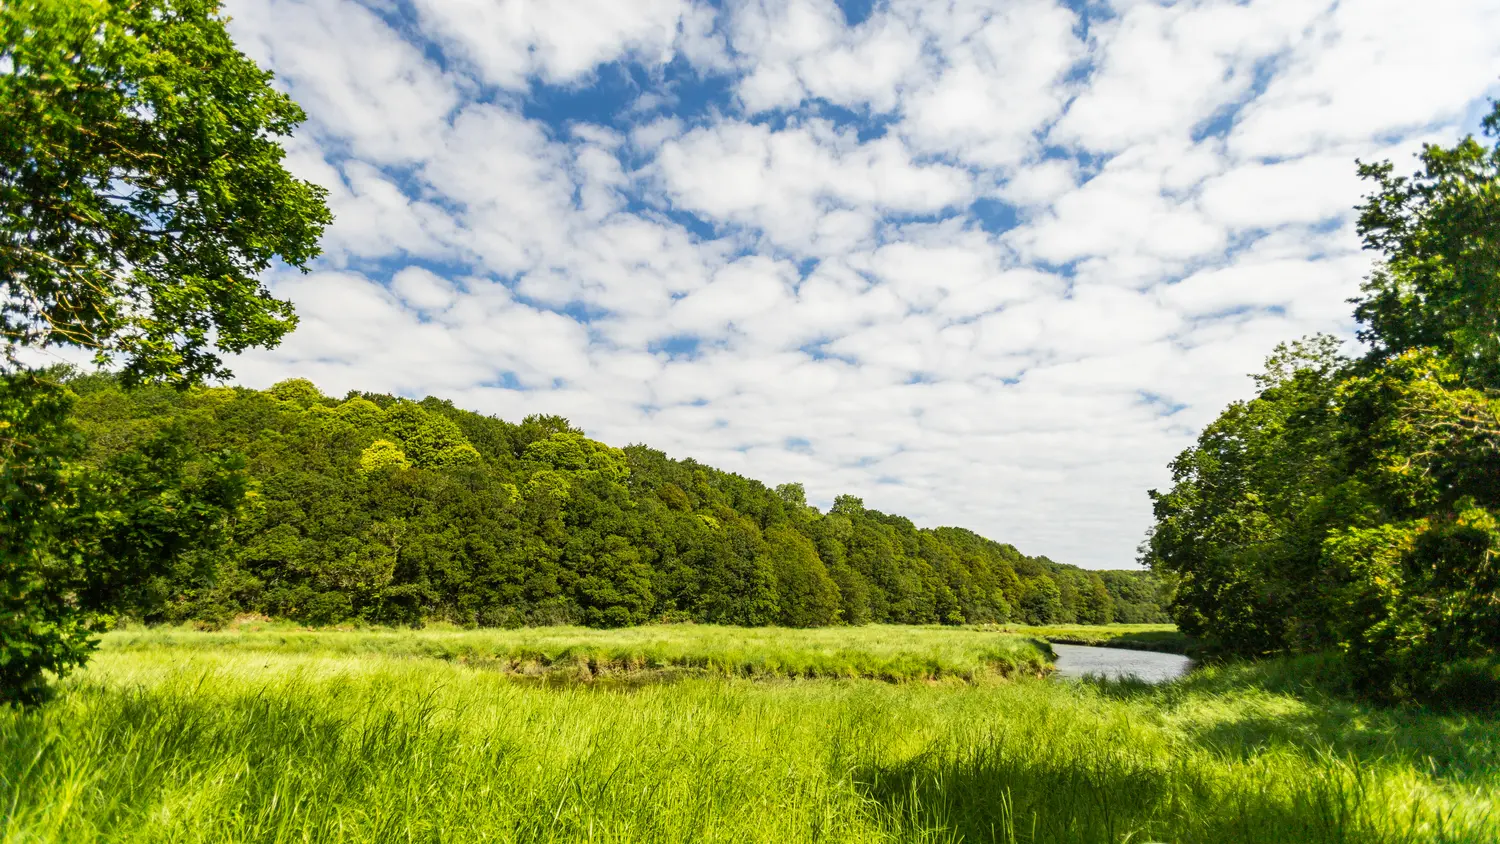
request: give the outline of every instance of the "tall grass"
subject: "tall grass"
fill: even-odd
[[[1109,625],[1057,625],[1037,626],[1015,625],[994,625],[981,628],[998,632],[1040,638],[1054,643],[1104,647],[1114,647],[1184,654],[1195,651],[1197,643],[1182,633],[1173,624],[1113,624]]]
[[[112,633],[105,638],[105,650],[141,651],[161,648],[391,655],[436,658],[521,674],[573,677],[616,676],[638,672],[695,673],[744,677],[861,678],[897,681],[954,679],[970,682],[999,677],[1046,674],[1051,654],[1044,642],[971,629],[948,627],[880,626],[803,629],[725,627],[709,625],[658,625],[605,630],[576,627],[547,627],[510,630],[397,629],[313,631],[271,624],[207,633],[184,628],[135,629]]]
[[[411,649],[356,648],[341,634],[289,639],[285,649],[175,633],[149,647],[143,637],[115,641],[47,707],[33,712],[0,711],[0,840],[8,842],[543,842],[547,841],[714,842],[1494,842],[1500,834],[1495,797],[1500,787],[1500,724],[1493,719],[1366,709],[1319,693],[1316,663],[1214,669],[1163,687],[1019,680],[971,684],[703,677],[632,687],[593,683],[546,686],[447,659],[413,658]]]

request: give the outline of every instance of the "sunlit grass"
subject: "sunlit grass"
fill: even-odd
[[[894,681],[955,679],[970,682],[1023,675],[1038,676],[1046,672],[1050,654],[1044,642],[969,628],[900,626],[837,627],[809,629],[723,627],[711,625],[658,625],[605,630],[575,627],[468,630],[452,628],[311,631],[282,625],[246,625],[215,633],[165,627],[118,631],[105,636],[104,650],[133,651],[162,649],[275,651],[280,653],[375,654],[442,659],[519,674],[582,678],[651,672],[694,673],[721,676],[807,678],[861,678]]]
[[[548,685],[417,653],[414,641],[474,638],[477,651],[494,650],[488,633],[298,633],[279,645],[255,638],[154,631],[113,638],[88,670],[68,681],[59,700],[35,712],[0,711],[0,794],[5,842],[499,842],[586,841],[683,842],[921,841],[970,842],[1494,842],[1500,834],[1493,794],[1500,789],[1500,725],[1493,719],[1371,709],[1322,694],[1314,661],[1210,669],[1168,686],[1033,680],[947,683],[703,676],[636,686],[594,682]],[[671,641],[750,639],[777,653],[776,640],[807,643],[803,632],[681,627]],[[900,648],[880,629],[863,631],[870,647]]]
[[[980,628],[1030,637],[1042,638],[1055,643],[1107,647],[1116,647],[1186,654],[1194,649],[1194,642],[1178,631],[1175,625],[1167,624],[1056,625],[1035,626],[1006,624],[989,626]]]

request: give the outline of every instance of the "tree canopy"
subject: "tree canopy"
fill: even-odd
[[[38,699],[46,672],[60,674],[84,660],[91,646],[88,634],[124,592],[142,601],[160,579],[193,564],[195,550],[215,540],[241,502],[243,475],[232,455],[192,454],[174,430],[116,451],[106,463],[80,464],[83,442],[69,422],[70,394],[49,371],[29,370],[24,351],[59,346],[92,350],[98,362],[117,366],[125,383],[162,382],[184,385],[227,374],[220,355],[275,343],[296,323],[289,303],[275,299],[259,279],[276,261],[301,269],[318,254],[318,240],[330,218],[322,189],[292,176],[282,165],[282,141],[304,117],[297,105],[270,85],[270,75],[234,48],[214,0],[10,0],[0,5],[0,371],[0,655],[0,701]]]
[[[1500,692],[1494,661],[1500,643],[1500,399],[1500,148],[1468,138],[1453,147],[1427,146],[1416,176],[1396,176],[1390,162],[1359,167],[1376,188],[1361,208],[1359,230],[1381,259],[1354,304],[1368,352],[1359,359],[1342,357],[1337,340],[1321,337],[1284,345],[1269,359],[1254,399],[1230,405],[1172,465],[1173,487],[1152,495],[1156,518],[1144,559],[1176,585],[1173,612],[1182,628],[1227,653],[1254,654],[1333,648],[1345,654],[1355,683],[1368,694],[1394,699],[1446,696],[1492,699]],[[1499,104],[1483,124],[1489,137],[1500,134]]]
[[[280,141],[305,117],[299,106],[269,85],[270,75],[234,48],[214,0],[15,0],[0,7],[0,220],[0,276],[7,295],[0,299],[0,331],[10,347],[66,345],[93,349],[103,362],[119,362],[128,379],[192,380],[226,374],[217,353],[273,344],[296,324],[290,304],[273,298],[258,279],[276,260],[299,268],[318,254],[319,236],[330,219],[323,189],[292,176],[283,166]]]
[[[531,417],[516,424],[461,410],[433,397],[417,402],[374,393],[325,398],[305,381],[284,382],[270,389],[145,387],[127,390],[112,376],[89,375],[68,382],[78,397],[72,417],[89,444],[88,466],[119,465],[121,457],[169,437],[189,455],[187,475],[215,478],[225,453],[242,454],[250,491],[222,539],[185,557],[145,588],[123,584],[111,597],[116,610],[144,620],[219,623],[239,613],[255,613],[321,624],[347,621],[415,625],[435,620],[488,626],[566,622],[611,626],[663,620],[801,626],[877,622],[902,623],[1163,621],[1159,584],[1146,572],[1089,572],[1031,556],[958,528],[918,529],[907,519],[870,510],[855,496],[841,496],[827,514],[807,504],[800,484],[767,485],[638,445],[618,449],[589,438],[559,417]]]

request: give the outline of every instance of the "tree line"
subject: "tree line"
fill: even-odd
[[[1148,622],[1166,618],[1159,585],[1147,571],[1091,572],[1032,556],[959,528],[918,529],[909,519],[868,509],[856,496],[839,496],[826,514],[807,504],[801,484],[768,485],[636,444],[620,450],[589,438],[561,417],[532,416],[517,424],[463,410],[436,398],[415,401],[367,392],[331,399],[306,380],[287,380],[263,392],[241,388],[124,387],[115,376],[92,374],[63,379],[76,398],[71,418],[89,447],[80,465],[93,474],[131,479],[138,486],[114,494],[144,510],[218,512],[216,541],[177,548],[156,542],[151,576],[100,583],[95,604],[146,621],[221,623],[238,614],[255,613],[310,623],[420,624],[435,620],[482,626],[571,623],[610,627],[664,620],[766,625]],[[109,553],[139,553],[129,541]]]
[[[1173,487],[1152,494],[1156,520],[1143,559],[1176,586],[1173,613],[1182,629],[1226,654],[1332,651],[1343,655],[1357,690],[1388,700],[1448,699],[1492,702],[1500,698],[1500,408],[1500,145],[1468,138],[1451,147],[1427,145],[1414,176],[1397,175],[1390,163],[1361,164],[1359,173],[1375,187],[1360,207],[1358,231],[1379,261],[1353,304],[1364,354],[1346,356],[1336,338],[1314,337],[1280,346],[1258,377],[1255,398],[1230,405],[1172,465]],[[1483,122],[1485,137],[1500,137],[1500,103]]]

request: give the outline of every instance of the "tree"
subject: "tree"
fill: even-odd
[[[91,583],[80,579],[83,549],[110,554],[115,576],[145,557],[109,540],[122,532],[144,546],[185,550],[201,539],[175,533],[193,525],[149,504],[176,495],[166,489],[132,502],[130,484],[89,477],[90,468],[74,464],[80,452],[64,416],[73,397],[53,376],[27,371],[18,358],[23,347],[67,346],[92,350],[100,363],[118,364],[127,382],[161,381],[184,385],[227,374],[218,355],[276,343],[295,323],[290,304],[273,298],[257,278],[277,260],[300,269],[317,256],[320,233],[331,219],[321,189],[286,172],[280,142],[305,116],[294,103],[269,85],[270,76],[234,48],[214,0],[16,0],[0,4],[0,226],[0,335],[6,346],[0,365],[0,484],[6,517],[0,563],[1,602],[17,607],[0,622],[0,700],[35,700],[48,670],[58,675],[87,658]],[[180,455],[161,452],[146,460],[158,481],[182,482]],[[94,519],[95,536],[81,536],[89,513],[119,513],[118,519]],[[125,496],[113,508],[97,497],[108,489]]]
[[[1256,398],[1229,406],[1172,465],[1174,485],[1167,493],[1151,492],[1156,516],[1144,559],[1174,582],[1173,613],[1181,627],[1222,652],[1246,654],[1333,649],[1343,654],[1357,689],[1377,698],[1400,700],[1458,695],[1489,704],[1500,698],[1495,671],[1500,650],[1500,406],[1494,392],[1500,385],[1500,142],[1487,148],[1470,137],[1450,148],[1428,145],[1421,154],[1422,170],[1412,177],[1395,176],[1391,163],[1360,164],[1360,174],[1377,185],[1362,207],[1358,229],[1380,260],[1354,304],[1368,352],[1359,362],[1340,359],[1332,339],[1318,338],[1281,347],[1258,379]],[[1486,136],[1500,137],[1499,102],[1484,123]]]
[[[389,440],[377,439],[361,453],[359,460],[360,471],[365,473],[378,472],[384,470],[409,468],[409,463],[405,455],[397,445]]]
[[[1057,623],[1062,619],[1063,611],[1059,588],[1051,578],[1044,576],[1024,582],[1020,600],[1017,608],[1023,621],[1028,624],[1041,625]]]
[[[1341,422],[1332,410],[1336,389],[1348,368],[1330,337],[1280,345],[1257,380],[1262,390],[1252,401],[1232,404],[1171,464],[1174,486],[1167,492],[1150,491],[1156,520],[1147,542],[1145,560],[1155,571],[1176,577],[1174,616],[1184,631],[1225,652],[1252,656],[1287,648],[1295,638],[1308,647],[1327,640],[1324,594],[1331,586],[1317,561],[1323,521],[1319,513],[1336,502],[1327,497],[1346,471]]]
[[[169,426],[155,436],[109,459],[105,464],[79,472],[72,489],[77,501],[63,532],[81,557],[72,591],[79,608],[96,613],[129,613],[141,618],[154,615],[165,597],[154,589],[156,579],[168,575],[181,579],[192,578],[192,571],[173,571],[181,564],[191,565],[195,551],[227,540],[227,527],[244,498],[247,485],[243,458],[234,452],[198,453],[182,430]]]
[[[1340,388],[1343,408],[1359,438],[1353,476],[1378,518],[1343,519],[1332,526],[1322,548],[1323,563],[1342,588],[1332,596],[1340,648],[1348,655],[1356,686],[1374,695],[1395,698],[1422,697],[1439,688],[1455,665],[1500,654],[1500,398],[1462,385],[1458,364],[1425,349],[1403,353],[1368,375],[1351,378]]]
[[[819,558],[813,543],[796,530],[786,527],[774,527],[765,533],[768,554],[775,574],[776,588],[780,601],[779,623],[794,627],[824,626],[837,621],[840,608],[838,587]],[[789,484],[777,488],[778,495]]]
[[[70,590],[78,561],[76,553],[57,539],[71,504],[65,464],[82,450],[68,422],[70,395],[39,375],[25,373],[0,379],[0,637],[0,702],[36,703],[45,694],[45,671],[60,675],[85,661],[91,649],[89,617],[75,610]]]
[[[445,416],[430,411],[415,402],[399,401],[387,406],[382,415],[383,427],[400,442],[402,454],[416,467],[423,468],[469,465],[480,461],[480,455],[468,441],[459,427]]]
[[[0,55],[8,69],[0,77],[0,233],[0,331],[12,347],[66,345],[95,350],[101,363],[120,361],[128,379],[189,382],[226,373],[217,353],[275,344],[296,323],[290,303],[273,298],[257,279],[276,259],[298,268],[317,256],[321,232],[330,220],[323,189],[295,178],[281,165],[285,153],[276,138],[288,136],[305,115],[288,97],[269,86],[270,75],[234,48],[214,0],[17,0],[0,6]]]
[[[243,612],[320,625],[353,619],[382,624],[448,623],[491,626],[562,623],[620,625],[659,619],[738,624],[820,625],[871,622],[873,594],[895,621],[983,623],[1006,620],[1020,586],[1013,564],[1046,581],[1085,574],[956,528],[918,530],[909,520],[862,508],[852,517],[806,507],[789,515],[784,491],[640,446],[617,450],[562,425],[513,424],[429,399],[413,402],[364,393],[337,405],[303,383],[287,382],[265,391],[144,385],[126,389],[115,375],[87,375],[61,382],[77,394],[71,415],[84,446],[64,468],[75,473],[66,493],[99,505],[62,511],[91,514],[69,540],[113,539],[79,546],[79,558],[105,564],[92,593],[70,585],[71,594],[148,621],[219,623]],[[464,465],[411,465],[382,422],[386,410],[405,406],[419,434],[437,416],[458,429],[480,459]],[[221,481],[236,479],[225,450],[242,452],[252,495],[232,512],[208,510]],[[1149,574],[1112,572],[1139,604],[1160,613]],[[194,548],[175,543],[185,535],[215,538]]]
[[[1382,263],[1367,280],[1354,313],[1363,326],[1359,337],[1370,344],[1369,361],[1378,362],[1414,349],[1430,347],[1454,363],[1474,386],[1500,388],[1500,275],[1500,142],[1486,146],[1470,136],[1451,148],[1428,144],[1420,154],[1421,168],[1414,176],[1396,176],[1391,161],[1359,165],[1359,174],[1377,186],[1361,208],[1358,229],[1368,249],[1382,254]],[[1484,136],[1500,140],[1500,106],[1499,102],[1482,123]]]
[[[1079,621],[1088,624],[1111,624],[1114,620],[1114,612],[1113,601],[1101,575],[1092,571],[1087,577],[1087,589],[1080,595],[1081,603],[1079,614]]]

